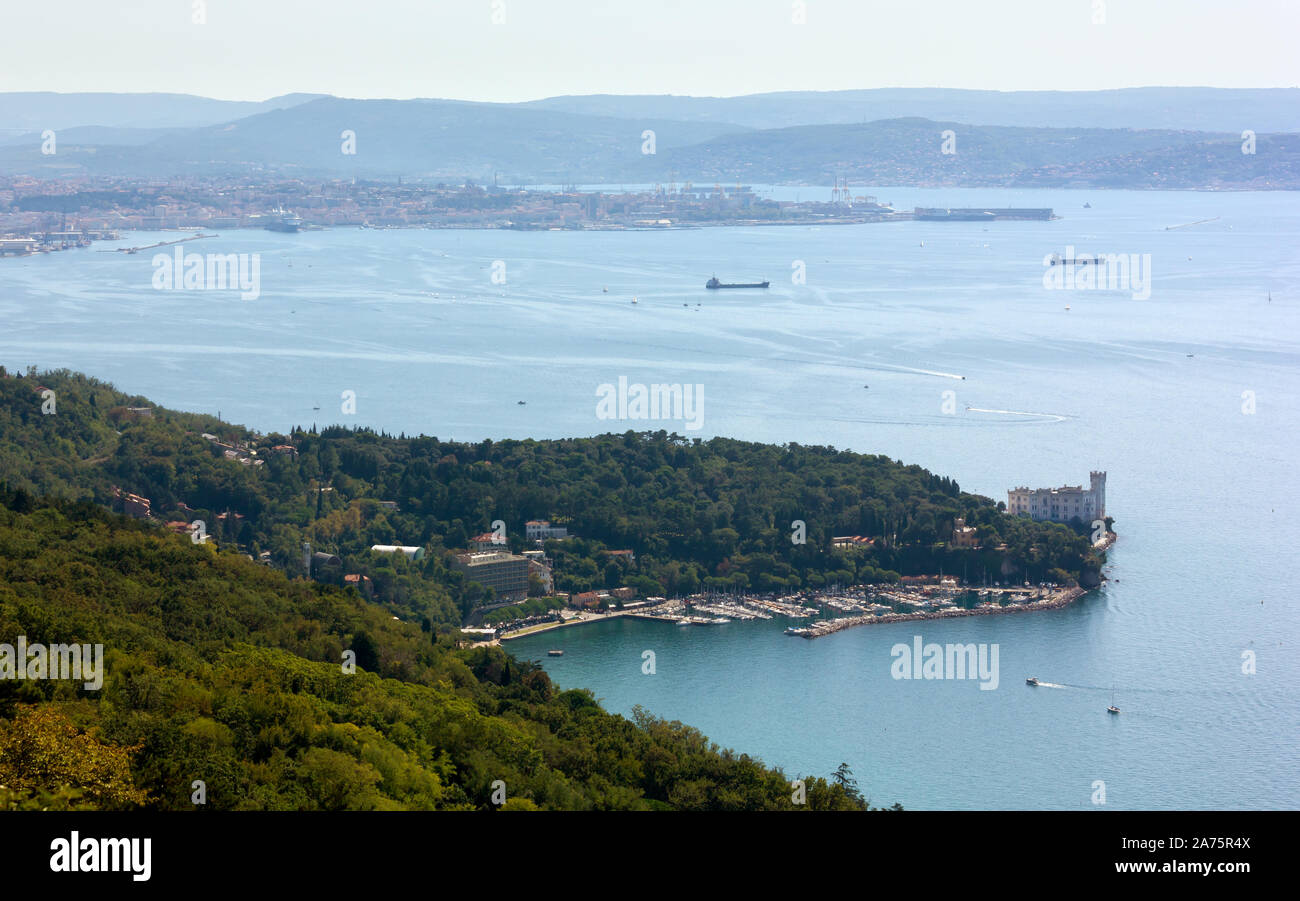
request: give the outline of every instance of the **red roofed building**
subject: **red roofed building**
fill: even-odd
[[[476,552],[484,552],[488,551],[501,550],[505,548],[505,541],[498,543],[494,541],[494,533],[490,532],[486,532],[475,536],[469,540],[468,545],[470,550]]]

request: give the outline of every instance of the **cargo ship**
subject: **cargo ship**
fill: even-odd
[[[735,289],[758,288],[767,289],[771,283],[767,280],[757,283],[721,283],[714,275],[706,282],[705,287],[712,290],[721,289]]]
[[[914,208],[913,218],[920,221],[985,221],[1008,220],[1053,220],[1058,218],[1052,208],[921,208]]]

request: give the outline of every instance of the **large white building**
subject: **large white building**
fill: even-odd
[[[1035,520],[1067,523],[1076,518],[1086,524],[1106,517],[1105,491],[1106,487],[1106,472],[1090,472],[1090,487],[1086,489],[1081,486],[1067,486],[1049,489],[1032,489],[1025,487],[1018,487],[1008,491],[1007,512],[1013,515],[1025,514]]]

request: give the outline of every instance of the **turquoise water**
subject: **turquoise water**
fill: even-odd
[[[541,659],[562,685],[589,687],[616,712],[640,704],[795,773],[825,773],[847,760],[874,801],[916,808],[1086,808],[1103,779],[1108,807],[1207,808],[1298,807],[1300,624],[1290,565],[1300,544],[1294,447],[1300,434],[1300,203],[1294,195],[881,189],[872,193],[899,206],[1054,206],[1061,221],[734,228],[624,233],[340,230],[293,235],[234,231],[185,245],[186,251],[261,254],[261,295],[152,289],[151,252],[128,256],[84,250],[0,261],[0,363],[78,368],[169,406],[213,412],[266,431],[333,421],[449,438],[554,437],[657,427],[693,435],[826,444],[889,455],[956,478],[964,489],[1003,499],[1008,486],[1086,483],[1091,468],[1109,471],[1108,506],[1120,535],[1104,588],[1064,611],[858,628],[811,642],[783,636],[783,621],[691,629],[622,620],[515,641],[514,653]],[[973,682],[893,680],[890,647],[920,633],[925,641],[998,644],[1001,686],[984,692]],[[596,389],[623,376],[630,382],[703,385],[703,429],[688,433],[684,423],[597,419]],[[1044,256],[1091,253],[1151,254],[1152,296],[1134,301],[1130,291],[1056,291],[1043,288]],[[701,285],[713,272],[725,280],[772,279],[769,292],[706,292]],[[656,650],[657,674],[641,675],[641,652]],[[340,413],[340,393],[356,391],[356,415]],[[1243,651],[1256,652],[1258,673],[1241,673]],[[132,233],[122,246],[176,238]],[[793,262],[805,264],[807,284],[791,284]],[[1105,715],[1113,683],[1121,717]],[[1064,687],[1027,688],[1028,674]],[[505,284],[493,284],[494,261],[504,261]],[[1243,392],[1254,392],[1255,413],[1243,413]]]

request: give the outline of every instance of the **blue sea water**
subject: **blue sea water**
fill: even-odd
[[[998,500],[1014,485],[1086,484],[1091,469],[1109,472],[1107,504],[1119,534],[1103,588],[1063,611],[857,628],[811,642],[784,636],[782,621],[690,628],[621,619],[512,641],[512,653],[541,660],[562,687],[590,687],[614,712],[639,704],[795,774],[825,774],[846,760],[873,801],[915,808],[1093,808],[1103,781],[1107,808],[1300,808],[1299,610],[1292,569],[1300,536],[1295,446],[1300,430],[1300,200],[1292,193],[1185,193],[876,189],[897,206],[1054,206],[1060,221],[714,228],[614,233],[343,229],[289,235],[238,230],[183,245],[187,253],[260,253],[261,297],[247,302],[231,291],[155,291],[151,251],[126,256],[97,250],[174,239],[176,233],[136,234],[91,249],[0,261],[0,364],[77,368],[170,407],[217,413],[264,431],[338,422],[459,439],[585,435],[630,428],[845,447],[918,463]],[[998,644],[1000,687],[982,692],[975,681],[892,679],[890,647],[922,634],[924,641]],[[703,385],[703,424],[598,419],[596,390],[625,376],[629,382]],[[1045,256],[1091,253],[1150,254],[1150,299],[1133,299],[1134,290],[1047,290]],[[715,272],[723,280],[771,279],[769,291],[705,292],[703,282]],[[641,673],[642,651],[656,651],[656,674]],[[356,392],[356,414],[341,412],[342,392]],[[813,197],[819,189],[782,188],[772,195]],[[1244,653],[1254,652],[1256,673],[1243,673]],[[1121,717],[1106,716],[1113,685]],[[1028,674],[1060,687],[1026,687]]]

